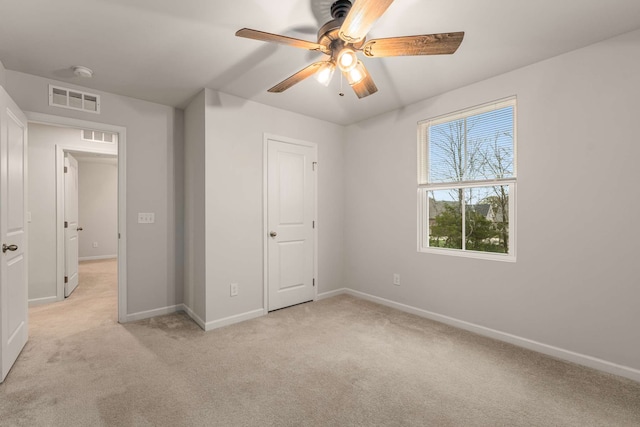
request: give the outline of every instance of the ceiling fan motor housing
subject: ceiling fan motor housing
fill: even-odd
[[[340,18],[344,18],[348,13],[352,6],[351,1],[347,0],[338,0],[332,4],[331,9],[331,16],[335,19]]]
[[[332,51],[332,60],[344,48],[346,44],[338,35],[340,28],[352,6],[352,2],[348,0],[337,0],[332,4],[331,9],[332,20],[328,22],[319,29],[318,36],[318,43],[327,47]],[[359,49],[364,44],[365,40],[352,45],[355,49]]]

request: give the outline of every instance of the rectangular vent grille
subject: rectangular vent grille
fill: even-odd
[[[83,129],[81,132],[81,139],[87,141],[102,143],[113,144],[117,144],[118,134],[114,133],[102,131]]]
[[[49,85],[49,105],[59,107],[89,112],[99,114],[100,112],[100,96],[94,94],[51,85]]]

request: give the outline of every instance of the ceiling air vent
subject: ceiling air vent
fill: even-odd
[[[100,114],[100,96],[84,92],[57,86],[49,85],[49,105],[59,107],[95,113]]]

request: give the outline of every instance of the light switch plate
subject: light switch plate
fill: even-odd
[[[155,222],[155,214],[153,213],[138,213],[138,223],[143,224],[150,224]]]

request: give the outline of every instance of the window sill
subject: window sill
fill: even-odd
[[[449,256],[469,258],[505,262],[516,262],[516,258],[514,254],[502,254],[485,252],[467,251],[453,249],[424,247],[418,249],[418,253],[425,253]]]

